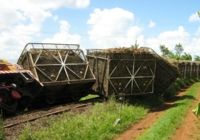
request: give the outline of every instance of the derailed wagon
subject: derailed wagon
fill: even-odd
[[[87,50],[87,56],[90,66],[94,73],[97,81],[93,87],[94,90],[104,96],[107,97],[111,95],[119,96],[142,95],[155,93],[160,94],[163,92],[174,82],[178,75],[178,71],[177,67],[168,62],[155,53],[152,49],[146,48],[115,48],[113,49],[93,49]]]
[[[83,52],[79,47],[79,45],[73,44],[34,43],[28,43],[25,47],[20,56],[17,63],[24,69],[16,69],[15,72],[11,71],[5,77],[1,72],[0,87],[1,87],[0,102],[0,109],[3,103],[7,103],[11,106],[14,106],[11,111],[14,112],[18,104],[19,103],[25,107],[33,100],[41,100],[45,99],[46,103],[51,104],[62,100],[66,101],[71,100],[76,101],[94,91],[99,94],[108,97],[112,95],[118,96],[129,96],[149,94],[154,94],[152,93],[160,94],[163,92],[174,82],[178,75],[178,71],[177,67],[162,58],[151,49],[147,48],[120,48],[100,50],[96,50],[92,49],[87,51],[87,59]],[[3,98],[3,95],[10,95],[12,98]],[[196,65],[192,67],[196,73]],[[188,67],[185,67],[187,72]],[[3,100],[1,99],[9,99],[7,100]],[[9,76],[13,75],[12,78]]]
[[[74,100],[78,100],[89,93],[93,84],[95,83],[95,78],[90,68],[86,58],[83,52],[79,47],[79,45],[75,44],[64,44],[42,43],[28,43],[25,47],[20,57],[19,58],[17,63],[23,67],[23,68],[31,71],[39,81],[43,84],[43,88],[38,98],[44,97],[48,103],[52,103],[57,100],[69,99]]]
[[[13,113],[20,109],[22,110],[30,105],[32,99],[33,99],[37,96],[39,92],[42,87],[42,85],[29,70],[25,70],[20,67],[17,65],[12,64],[4,60],[0,60],[0,109],[1,109],[6,113]]]

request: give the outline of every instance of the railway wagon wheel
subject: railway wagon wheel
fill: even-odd
[[[77,94],[75,95],[71,95],[71,100],[74,101],[79,101],[81,98],[82,97],[84,96]]]
[[[52,105],[56,103],[55,99],[51,97],[47,97],[46,96],[45,101],[48,105]]]
[[[1,100],[0,105],[1,105],[1,109],[3,109],[3,113],[11,115],[9,114],[15,114],[18,106],[18,102],[17,100],[13,100],[11,96],[11,93],[12,91],[8,89],[0,89],[0,96]]]
[[[22,111],[29,107],[29,106],[31,103],[31,97],[27,96],[23,96],[19,101],[18,109]]]
[[[71,100],[76,102],[77,101],[78,101],[83,97],[87,95],[88,93],[82,90],[81,92],[74,92],[70,94],[70,96]]]

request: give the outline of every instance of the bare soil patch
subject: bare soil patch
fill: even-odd
[[[200,128],[200,118],[199,118],[196,116],[195,115],[192,111],[197,105],[200,101],[200,94],[198,94],[198,97],[194,100],[187,113],[187,115],[184,120],[182,124],[180,126],[175,133],[175,134],[172,138],[172,140],[179,140],[177,139],[184,140],[200,140],[200,134],[199,136]],[[197,93],[200,93],[200,89],[199,92]]]
[[[127,130],[117,137],[116,140],[131,140],[135,139],[140,135],[147,129],[151,127],[156,120],[162,116],[164,112],[170,108],[174,107],[178,104],[174,103],[178,100],[181,100],[185,98],[188,98],[184,91],[182,91],[171,100],[158,107],[154,108],[151,110],[150,111],[145,118],[140,121],[132,126]]]

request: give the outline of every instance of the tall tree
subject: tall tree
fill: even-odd
[[[179,58],[180,60],[180,57],[184,50],[181,44],[179,43],[180,44],[176,44],[175,48],[175,52],[178,60]]]
[[[139,48],[139,44],[137,42],[137,40],[136,40],[134,45],[131,45],[132,50],[133,49],[135,49]]]
[[[200,18],[200,11],[197,12],[197,13]]]
[[[160,45],[160,50],[162,54],[162,56],[166,57],[169,56],[170,52],[170,50],[166,47],[164,46],[166,45]]]
[[[197,54],[194,58],[195,61],[200,61],[200,56],[197,56]]]

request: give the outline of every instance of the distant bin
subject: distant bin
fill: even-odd
[[[191,79],[199,79],[200,75],[200,62],[196,61],[186,61],[180,60],[182,61],[177,61],[176,64],[177,65],[180,72],[180,74],[182,78]]]

